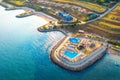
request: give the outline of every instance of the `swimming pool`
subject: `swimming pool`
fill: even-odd
[[[73,57],[77,56],[78,53],[76,52],[66,51],[65,50],[64,55],[70,58],[75,58]]]
[[[69,38],[69,41],[75,44],[78,44],[81,39],[80,37],[71,37],[73,38]]]

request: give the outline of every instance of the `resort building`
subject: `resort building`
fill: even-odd
[[[58,12],[58,16],[62,18],[64,22],[65,21],[72,21],[73,19],[74,18],[70,15],[62,11],[60,12]]]

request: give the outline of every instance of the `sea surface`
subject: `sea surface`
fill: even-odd
[[[73,72],[63,69],[56,65],[50,60],[49,56],[49,52],[52,46],[56,44],[56,42],[57,42],[64,37],[64,36],[65,35],[60,32],[52,32],[42,33],[37,31],[37,28],[47,23],[49,23],[48,22],[41,18],[36,16],[32,16],[24,18],[16,18],[15,16],[25,11],[21,10],[17,10],[9,11],[5,11],[3,7],[0,6],[0,80],[120,80],[120,66],[115,66],[115,62],[120,65],[120,57],[115,55],[113,55],[106,53],[106,55],[100,60],[90,67],[80,72]]]

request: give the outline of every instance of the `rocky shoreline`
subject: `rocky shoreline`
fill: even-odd
[[[61,30],[53,29],[49,29],[45,30],[40,28],[42,27],[40,27],[36,29],[40,32],[47,32],[58,31],[62,33],[66,36],[67,36],[67,32]]]

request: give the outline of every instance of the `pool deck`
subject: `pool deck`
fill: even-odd
[[[65,69],[73,71],[81,71],[95,63],[95,62],[101,58],[102,58],[102,57],[106,52],[107,48],[107,44],[104,45],[98,49],[93,52],[88,56],[79,61],[75,62],[68,61],[68,60],[63,57],[60,56],[59,53],[60,55],[60,50],[70,37],[66,36],[62,39],[62,40],[57,43],[51,50],[50,55],[50,59],[56,64]]]

